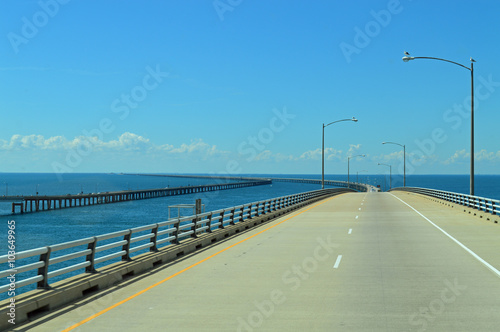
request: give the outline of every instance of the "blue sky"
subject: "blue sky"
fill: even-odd
[[[0,15],[0,92],[0,172],[136,172],[321,174],[322,124],[353,117],[360,120],[335,123],[325,129],[325,172],[329,174],[347,173],[347,157],[363,154],[367,157],[350,159],[351,172],[384,173],[388,170],[377,163],[392,164],[394,173],[402,172],[403,151],[399,146],[380,144],[389,141],[407,145],[407,174],[468,174],[470,153],[470,70],[440,61],[429,60],[401,61],[404,50],[412,55],[444,58],[470,66],[469,57],[475,58],[475,157],[477,174],[498,174],[500,163],[500,112],[500,67],[497,63],[500,2],[492,1],[433,1],[419,0],[347,1],[149,0],[70,0],[2,0]]]

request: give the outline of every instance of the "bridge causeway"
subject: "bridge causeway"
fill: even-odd
[[[499,237],[498,214],[452,203],[411,192],[395,191],[388,193],[358,193],[350,192],[323,199],[267,222],[245,230],[216,244],[179,257],[169,264],[161,265],[143,275],[131,277],[103,292],[93,293],[71,306],[52,311],[41,319],[16,327],[12,331],[82,331],[167,330],[182,331],[324,331],[495,331],[500,324],[500,272]]]
[[[264,178],[248,177],[227,176],[221,175],[218,176],[214,175],[184,175],[162,174],[129,174],[132,175],[151,176],[166,177],[189,178],[208,179],[206,178],[213,179],[236,180],[245,181],[268,180],[275,182],[305,183],[308,184],[316,184],[321,185],[323,180],[319,179],[292,178],[276,177],[262,177]],[[359,191],[380,191],[380,189],[368,184],[354,182],[334,180],[324,180],[324,185],[342,188],[350,188]]]
[[[271,184],[272,180],[262,179],[254,179],[251,181],[190,186],[139,190],[131,190],[97,193],[80,194],[56,195],[18,196],[0,196],[0,201],[18,201],[12,203],[12,213],[15,214],[18,206],[20,213],[45,211],[49,210],[96,205],[146,199],[181,195],[221,190],[234,189],[255,186]]]

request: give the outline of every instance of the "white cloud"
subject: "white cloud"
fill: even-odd
[[[269,160],[271,159],[273,155],[272,155],[271,151],[267,150],[265,150],[256,155],[257,156],[253,159],[257,161]]]
[[[387,154],[376,156],[373,157],[373,160],[377,162],[388,162],[400,160],[403,160],[404,152],[402,151],[396,151],[398,152],[393,152],[389,154]],[[407,157],[408,159],[408,155],[407,153]]]
[[[438,161],[438,155],[425,155],[422,153],[406,152],[406,162],[414,164],[416,166],[420,166],[425,163]],[[372,160],[375,162],[394,164],[394,162],[403,163],[404,158],[404,154],[403,150],[399,151],[396,151],[389,154],[382,154],[377,156],[373,156]]]
[[[37,149],[42,150],[64,148],[68,147],[68,141],[64,137],[58,136],[53,137],[46,139],[41,135],[29,135],[25,136],[19,135],[14,135],[8,140],[0,140],[0,150],[33,150]]]
[[[347,154],[350,156],[354,155],[361,147],[361,144],[353,145],[355,144],[350,144],[350,147]]]
[[[485,149],[483,149],[474,153],[474,158],[476,162],[487,161],[496,161],[500,160],[500,151],[494,152],[489,152]],[[465,162],[470,160],[470,153],[463,149],[458,151],[457,151],[450,157],[443,162],[443,164],[447,165],[458,162]]]
[[[216,146],[205,143],[202,139],[197,139],[199,140],[194,140],[189,144],[182,143],[180,147],[176,148],[170,145],[171,149],[165,149],[170,153],[180,154],[189,153],[199,153],[203,154],[207,156],[212,156],[220,154],[224,154],[228,152],[218,150]]]
[[[470,157],[470,154],[464,149],[457,151],[450,157],[443,162],[443,164],[447,165],[466,160],[467,159]]]
[[[475,160],[478,161],[491,161],[500,160],[500,151],[494,152],[487,152],[487,150],[483,149],[478,152],[475,153]]]
[[[322,156],[322,151],[319,147],[318,149],[312,150],[307,151],[303,153],[297,158],[294,159],[297,160],[321,160]],[[332,148],[325,148],[324,157],[325,155],[325,160],[331,160],[335,159],[340,160],[342,159],[342,151],[340,150],[336,150]]]
[[[125,150],[132,151],[147,150],[153,147],[153,144],[150,143],[149,139],[143,137],[129,132],[125,132],[117,140],[113,140],[108,142],[99,141],[96,137],[92,137],[91,142],[94,146],[99,147],[102,149],[106,149]],[[81,137],[81,139],[90,139],[85,137]]]
[[[321,158],[321,149],[315,149],[317,150],[312,150],[304,152],[299,158],[299,159],[310,160],[319,160],[317,159]]]
[[[192,141],[190,144],[182,144],[177,148],[170,144],[156,145],[147,138],[130,132],[125,132],[114,140],[104,141],[95,136],[91,137],[81,136],[76,137],[70,140],[62,136],[57,136],[46,138],[41,135],[14,135],[8,140],[0,140],[0,151],[44,151],[48,150],[55,151],[62,151],[81,148],[82,147],[91,147],[92,151],[103,151],[107,152],[120,151],[164,152],[171,154],[201,154],[205,156],[213,156],[227,153],[228,152],[218,150],[215,145],[209,145],[200,139]]]
[[[291,161],[298,160],[298,158],[296,158],[292,155],[285,155],[280,153],[276,153],[274,157],[275,157],[275,160],[279,162],[282,161]]]

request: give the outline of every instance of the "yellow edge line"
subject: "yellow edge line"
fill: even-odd
[[[250,236],[219,251],[187,267],[152,285],[109,307],[63,330],[62,332],[67,332],[72,330],[88,322],[93,319],[98,317],[122,304],[127,302],[140,295],[165,282],[179,275],[204,262],[224,252],[229,249],[250,239],[262,233],[279,225],[284,222],[289,220],[322,204],[336,197],[345,194],[340,194],[329,198],[302,211],[283,220],[255,234]]]

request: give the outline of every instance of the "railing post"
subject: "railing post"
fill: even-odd
[[[212,233],[212,228],[211,230],[212,222],[212,212],[210,212],[210,213],[207,217],[208,222],[207,223],[207,227],[208,225],[207,231],[208,233]]]
[[[198,221],[197,215],[192,219],[193,227],[192,225],[191,230],[194,232],[191,235],[192,238],[197,238],[196,230],[197,228],[197,219]]]
[[[151,246],[150,248],[150,252],[156,252],[158,251],[157,244],[157,237],[159,225],[157,222],[156,225],[151,231],[154,235],[150,240],[153,244],[152,248]]]
[[[128,233],[124,235],[124,239],[126,242],[127,243],[122,246],[122,250],[123,250],[127,253],[123,256],[122,257],[122,261],[130,261],[131,259],[129,253],[130,245],[130,241],[132,232],[129,228],[129,233]]]
[[[240,222],[243,222],[244,220],[244,211],[245,207],[244,204],[240,210]]]
[[[39,281],[37,284],[37,288],[40,289],[42,288],[45,289],[51,288],[50,287],[48,283],[48,275],[49,263],[51,251],[51,246],[47,247],[47,253],[43,254],[40,255],[40,261],[44,261],[44,266],[39,268],[38,267],[37,275],[41,275],[43,276],[43,280]]]
[[[96,272],[95,267],[95,250],[97,242],[97,238],[94,236],[93,238],[94,240],[88,244],[87,249],[91,249],[91,253],[90,254],[86,256],[86,261],[90,261],[90,265],[85,268],[85,272],[91,273],[95,273]]]
[[[178,240],[179,234],[179,230],[180,222],[178,217],[178,220],[174,225],[175,230],[174,235],[175,235],[175,239],[170,242],[173,244],[179,244],[179,238]]]
[[[219,229],[224,229],[224,225],[223,223],[225,210],[223,210],[220,214],[220,220]]]
[[[235,224],[234,219],[235,210],[234,207],[231,211],[231,215],[232,213],[230,221],[230,225],[234,225]]]

